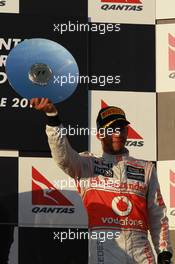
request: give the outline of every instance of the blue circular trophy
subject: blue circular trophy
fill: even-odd
[[[76,89],[78,84],[79,70],[76,62],[74,58],[68,50],[59,44],[53,41],[47,39],[37,38],[30,39],[26,39],[20,43],[14,48],[10,52],[7,58],[6,65],[6,71],[9,83],[16,92],[21,96],[28,99],[39,97],[48,98],[54,103],[58,103],[65,100],[69,97],[74,93]]]

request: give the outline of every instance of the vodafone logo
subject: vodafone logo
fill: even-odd
[[[169,78],[174,79],[175,79],[175,35],[172,35],[170,32],[168,35],[168,50],[169,66],[169,70],[171,73],[169,74]]]
[[[111,11],[111,10],[120,12],[125,11],[141,11],[143,10],[143,6],[141,1],[139,0],[101,0],[101,3],[104,3],[101,5],[101,9],[105,11]]]
[[[32,167],[32,204],[35,205],[44,205],[67,206],[73,206],[73,204],[57,189],[39,172],[36,168]]]
[[[117,215],[122,216],[128,216],[130,213],[132,209],[132,204],[130,200],[125,196],[119,196],[115,197],[112,201],[112,209]]]
[[[129,125],[128,128],[128,135],[127,139],[126,146],[131,147],[143,147],[144,145],[144,141],[142,136],[134,129]],[[103,100],[101,100],[101,108],[104,108],[108,106],[108,104]]]

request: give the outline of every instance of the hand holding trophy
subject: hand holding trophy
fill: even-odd
[[[48,98],[33,98],[30,100],[30,104],[33,105],[31,106],[37,110],[43,111],[43,112],[56,115],[58,112],[57,108],[54,105]]]

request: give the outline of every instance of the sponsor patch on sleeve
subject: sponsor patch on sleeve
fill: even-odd
[[[144,177],[145,173],[143,168],[136,167],[129,165],[127,165],[126,170],[127,178],[131,180],[134,180],[144,182]]]

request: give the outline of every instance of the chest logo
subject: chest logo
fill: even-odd
[[[132,209],[132,204],[130,200],[125,196],[119,196],[115,197],[112,201],[112,209],[114,212],[115,213],[120,216],[125,216],[129,215]]]

